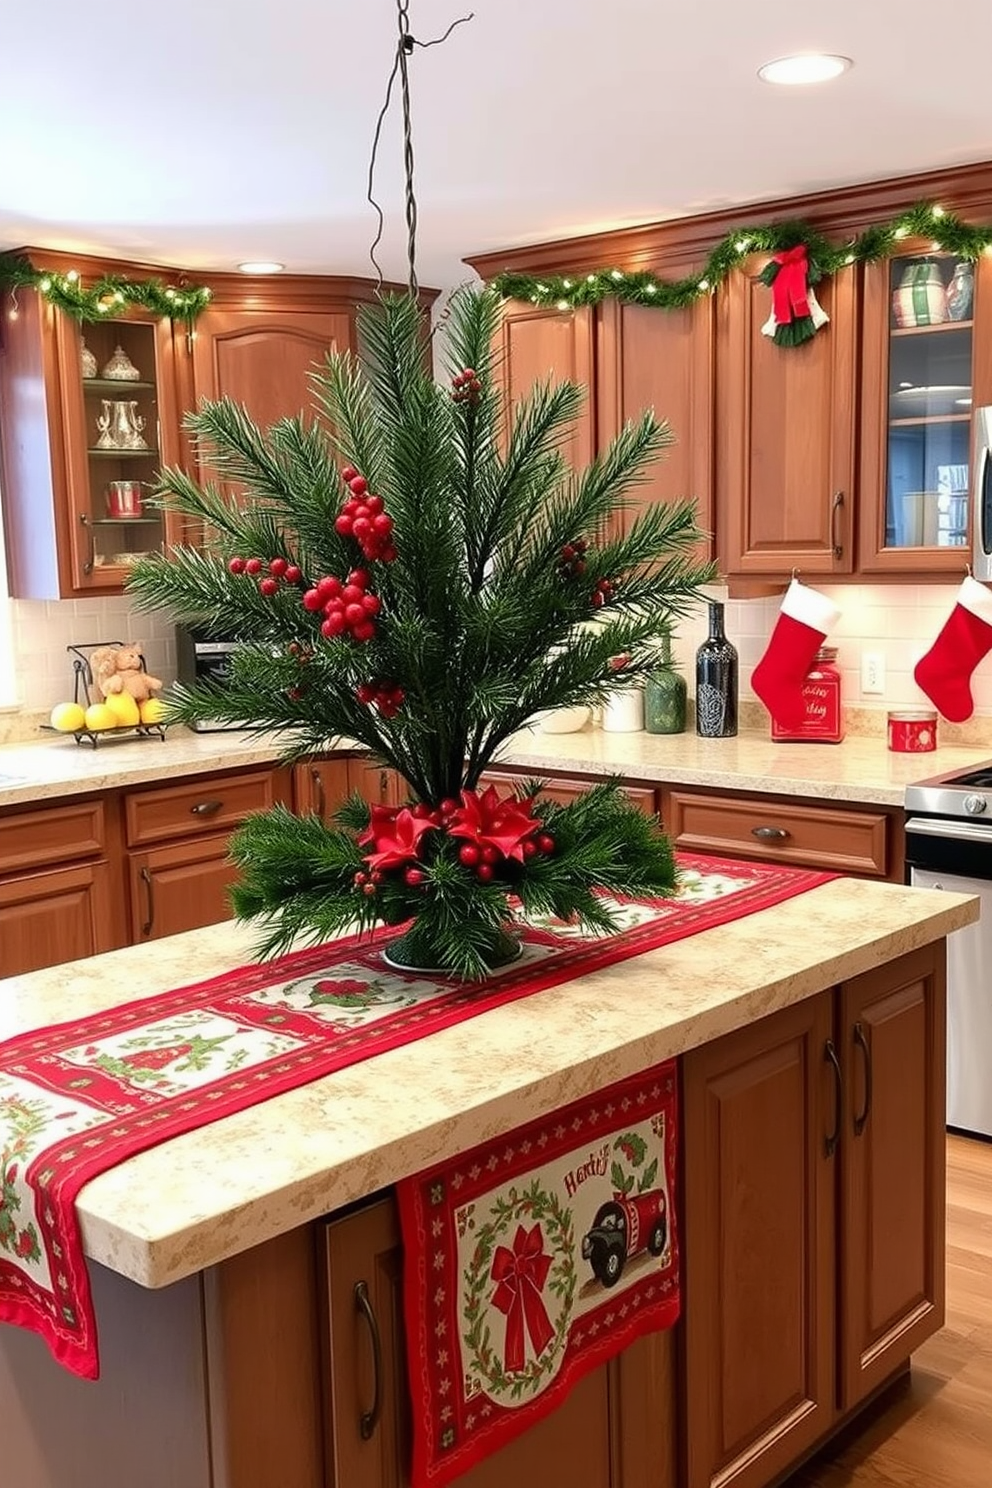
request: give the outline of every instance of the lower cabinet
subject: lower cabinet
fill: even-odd
[[[522,793],[524,786],[535,778],[543,781],[541,795],[564,806],[570,804],[600,781],[593,777],[583,779],[555,776],[547,777],[538,772],[529,774],[491,769],[480,778],[479,787],[483,789],[491,784],[504,791],[511,789],[518,793]],[[657,809],[657,793],[654,787],[628,785],[624,785],[624,793],[645,815],[653,815]]]
[[[295,765],[293,775],[293,798],[295,811],[300,814],[314,813],[327,821],[351,794],[357,793],[371,805],[399,806],[406,798],[408,791],[400,776],[394,771],[359,755],[326,759],[314,758]]]
[[[943,1324],[944,1142],[943,1137],[944,1017],[943,946],[923,949],[685,1055],[683,1063],[683,1153],[685,1488],[765,1488],[906,1364],[912,1351]]]
[[[410,1424],[401,1302],[401,1251],[395,1203],[388,1197],[325,1225],[322,1247],[324,1318],[326,1488],[405,1488],[409,1481]],[[617,1359],[584,1377],[555,1412],[456,1480],[460,1488],[503,1488],[509,1483],[575,1484],[585,1488],[676,1488],[675,1357],[674,1333],[666,1332],[639,1341]]]
[[[119,908],[109,865],[99,860],[0,881],[0,977],[19,975],[112,949],[124,942],[118,928]]]

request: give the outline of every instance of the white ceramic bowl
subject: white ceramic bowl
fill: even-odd
[[[589,720],[591,711],[588,706],[577,706],[552,710],[543,714],[536,720],[538,728],[545,733],[557,734],[575,732],[581,730]]]

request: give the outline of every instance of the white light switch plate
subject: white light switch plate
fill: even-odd
[[[861,655],[861,692],[865,695],[880,695],[884,693],[885,687],[885,661],[884,654],[880,652],[864,651]]]

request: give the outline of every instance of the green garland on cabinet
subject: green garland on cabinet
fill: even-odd
[[[597,304],[610,297],[626,303],[666,309],[683,309],[717,288],[752,253],[783,253],[801,245],[806,247],[812,284],[852,263],[872,263],[897,253],[904,238],[928,238],[933,249],[971,261],[992,250],[992,226],[971,225],[934,203],[921,201],[888,222],[874,224],[839,246],[831,242],[808,223],[798,220],[733,229],[714,247],[702,268],[684,278],[666,280],[646,271],[611,268],[588,273],[531,275],[505,271],[489,281],[503,297],[566,310]]]
[[[143,309],[157,316],[192,325],[210,302],[212,292],[208,287],[192,285],[171,286],[156,278],[133,280],[118,274],[103,275],[86,285],[76,269],[65,272],[36,268],[24,257],[14,254],[0,255],[0,292],[9,291],[11,301],[7,313],[11,319],[17,316],[16,290],[24,288],[34,289],[51,303],[81,323],[96,323],[122,314],[133,307]]]

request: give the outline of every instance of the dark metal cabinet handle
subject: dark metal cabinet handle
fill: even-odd
[[[223,804],[222,800],[216,799],[211,799],[196,804],[191,807],[191,814],[202,816],[209,816],[214,814],[222,808]]]
[[[866,1037],[863,1024],[859,1021],[854,1024],[853,1037],[855,1046],[861,1050],[864,1058],[865,1082],[865,1092],[863,1110],[854,1116],[854,1134],[859,1137],[864,1130],[870,1115],[872,1100],[872,1061],[870,1045]]]
[[[788,839],[791,835],[789,831],[783,828],[770,826],[759,826],[751,829],[751,834],[756,838],[760,840],[776,841]]]
[[[83,572],[86,576],[93,572],[95,565],[95,534],[89,519],[85,513],[80,513],[80,521],[87,531],[89,543],[89,557],[83,564]]]
[[[836,1092],[835,1119],[833,1131],[825,1137],[825,1153],[828,1157],[833,1155],[838,1146],[840,1138],[843,1103],[843,1087],[841,1067],[833,1041],[829,1039],[825,1043],[824,1058],[830,1064],[834,1074]]]
[[[843,544],[839,535],[839,518],[844,502],[844,491],[836,491],[833,496],[831,506],[831,539],[833,555],[837,560],[843,556]]]
[[[389,796],[389,788],[390,784],[388,775],[385,771],[381,771],[379,777],[379,795],[381,804],[387,804]]]
[[[140,877],[145,886],[147,901],[147,917],[141,928],[141,933],[144,937],[150,934],[154,923],[154,898],[153,879],[148,867],[142,867],[140,871]]]
[[[360,1434],[363,1440],[368,1440],[372,1437],[381,1414],[381,1390],[382,1354],[380,1333],[376,1317],[370,1299],[366,1282],[363,1280],[356,1283],[354,1290],[354,1299],[357,1312],[367,1323],[371,1340],[373,1360],[373,1399],[370,1409],[361,1413],[359,1420]]]
[[[311,776],[314,788],[316,806],[318,815],[323,818],[326,812],[326,798],[322,772],[316,767],[311,767]]]

